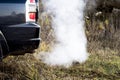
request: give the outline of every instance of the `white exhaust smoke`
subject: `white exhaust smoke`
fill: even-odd
[[[56,37],[57,42],[58,42],[55,46],[52,52],[44,55],[43,56],[42,60],[46,63],[52,66],[68,66],[72,65],[73,62],[78,62],[80,63],[85,62],[88,57],[87,50],[86,51],[87,42],[85,34],[84,25],[84,18],[83,20],[84,13],[84,9],[85,5],[86,5],[84,0],[43,0],[43,5],[44,3],[45,8],[48,12],[52,14],[52,19],[53,21],[52,26],[54,29]]]

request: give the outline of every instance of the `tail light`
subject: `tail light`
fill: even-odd
[[[34,3],[36,1],[34,0],[30,0],[30,3]]]
[[[27,0],[25,6],[26,4],[26,22],[30,22],[28,23],[32,22],[36,22],[36,4],[35,0]]]
[[[33,12],[29,13],[29,19],[34,20],[36,19],[36,13],[31,13]]]

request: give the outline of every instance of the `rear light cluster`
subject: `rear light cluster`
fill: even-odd
[[[35,20],[36,18],[36,13],[32,12],[30,14],[29,12],[29,17],[31,20]]]
[[[31,23],[32,21],[32,23],[36,22],[36,4],[35,0],[27,0],[25,6],[26,4],[26,22]]]
[[[30,0],[30,3],[34,3],[36,1],[34,0]]]

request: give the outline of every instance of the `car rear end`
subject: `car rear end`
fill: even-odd
[[[38,48],[40,41],[40,34],[39,36],[40,31],[40,27],[37,23],[39,11],[39,2],[34,0],[11,0],[13,1],[7,0],[4,0],[0,1],[0,11],[1,9],[0,16],[0,29],[5,37],[6,40],[9,48],[9,52],[24,51],[30,51],[28,50],[32,51],[37,48]]]

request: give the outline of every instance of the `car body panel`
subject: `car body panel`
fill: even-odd
[[[18,3],[14,1],[18,1],[17,0],[13,0],[10,4],[9,2],[11,1],[5,0],[4,1],[2,0],[0,2],[0,11],[1,9],[0,16],[0,25],[11,25],[16,24],[25,23],[25,0],[22,0],[22,2],[18,2]]]

